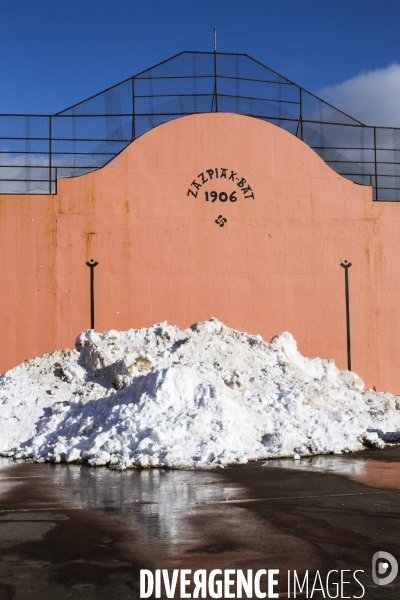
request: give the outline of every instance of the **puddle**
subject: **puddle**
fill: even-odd
[[[131,518],[132,526],[139,527],[144,538],[165,546],[166,551],[171,551],[171,546],[192,543],[197,536],[187,522],[191,516],[207,512],[209,507],[224,500],[241,499],[245,494],[245,490],[226,481],[217,474],[208,472],[176,471],[158,469],[146,470],[133,470],[122,472],[73,466],[62,469],[56,469],[53,477],[54,483],[59,489],[65,488],[67,492],[63,499],[64,507],[100,510],[106,513]]]
[[[354,458],[347,456],[335,456],[329,455],[327,456],[317,456],[298,460],[288,459],[277,459],[269,460],[262,465],[265,467],[274,467],[286,469],[319,472],[327,472],[334,474],[341,475],[349,479],[371,487],[391,490],[400,491],[400,461],[396,462],[386,462],[382,460],[375,460],[360,458]]]
[[[239,500],[246,496],[246,490],[215,473],[208,471],[178,471],[157,469],[147,470],[132,470],[120,472],[102,468],[96,469],[78,465],[66,465],[58,466],[46,464],[38,465],[16,464],[8,460],[0,464],[0,500],[16,487],[25,484],[34,485],[37,490],[42,484],[52,491],[53,497],[51,509],[78,509],[103,512],[107,515],[125,518],[129,527],[140,530],[143,539],[165,545],[164,551],[171,551],[171,547],[194,542],[199,536],[194,533],[197,528],[190,527],[190,520],[216,510],[216,506],[227,501]],[[41,504],[35,504],[34,510],[41,510]],[[204,539],[197,539],[198,543],[203,543]],[[29,503],[28,498],[29,509],[34,509]],[[46,500],[46,509],[50,506]]]
[[[0,457],[0,498],[9,492],[10,492],[12,488],[20,482],[10,475],[13,473],[13,469],[15,469],[16,463],[7,458]]]
[[[119,549],[127,561],[138,557],[146,564],[162,565],[166,568],[175,568],[182,563],[188,568],[233,568],[237,561],[255,569],[264,568],[266,555],[282,570],[287,563],[287,547],[297,548],[297,555],[305,558],[298,561],[299,569],[315,563],[319,554],[309,542],[280,529],[271,520],[242,504],[251,492],[247,487],[231,480],[218,471],[131,470],[120,472],[102,468],[96,469],[78,465],[16,464],[0,472],[0,480],[19,487],[25,479],[25,487],[10,491],[16,500],[7,505],[6,515],[23,511],[38,511],[65,512],[72,521],[78,512],[83,520],[86,515],[94,514],[124,531],[123,539],[118,542]],[[6,495],[0,494],[0,510],[2,498],[6,499]],[[108,542],[104,539],[102,546],[107,547]],[[282,548],[277,542],[282,541]]]
[[[104,572],[114,573],[117,581],[125,581],[129,571],[134,586],[139,568],[236,569],[265,569],[269,564],[280,570],[296,569],[300,573],[331,568],[336,562],[368,568],[374,553],[379,550],[384,526],[386,543],[397,544],[396,532],[393,528],[393,513],[398,510],[397,496],[389,493],[387,517],[383,507],[376,519],[367,520],[376,508],[376,497],[362,489],[357,499],[346,491],[353,487],[346,478],[377,487],[399,490],[400,463],[347,456],[318,456],[295,461],[291,459],[271,460],[264,463],[270,470],[257,464],[218,471],[133,470],[121,472],[78,465],[16,464],[9,461],[0,466],[0,508],[3,512],[0,522],[7,545],[2,555],[15,554],[14,544],[21,553],[21,538],[26,537],[25,559],[53,563],[49,569],[53,583],[80,590],[90,589],[91,584],[105,586]],[[283,469],[343,475],[344,479],[299,476],[294,490],[292,473],[282,473]],[[115,569],[104,570],[105,560],[115,560]],[[6,484],[15,486],[8,495],[1,491]],[[319,498],[317,511],[308,497]],[[337,491],[347,500],[335,497]],[[50,575],[42,576],[47,585]],[[327,485],[321,490],[321,478]],[[334,550],[328,556],[326,547]]]

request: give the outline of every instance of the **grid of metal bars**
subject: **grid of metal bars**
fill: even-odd
[[[252,116],[278,125],[304,141],[329,165],[338,173],[356,183],[373,186],[373,200],[386,201],[400,201],[400,128],[367,126],[312,94],[246,54],[206,52],[182,52],[128,79],[54,115],[0,115],[0,194],[56,194],[58,178],[78,176],[102,167],[108,163],[135,139],[161,123],[187,115],[205,112],[228,112]]]

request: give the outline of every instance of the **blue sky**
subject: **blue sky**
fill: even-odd
[[[400,61],[398,25],[400,21],[400,1],[394,0],[257,0],[1,0],[0,75],[0,113],[54,113],[136,73],[182,50],[212,50],[214,25],[218,33],[218,51],[246,52],[311,91],[318,92],[324,89],[327,99],[335,99],[349,110],[343,95],[347,88],[335,86],[356,78],[351,93],[359,89],[357,76],[366,71],[376,71],[386,78],[387,68]],[[400,67],[390,72],[390,89],[398,84],[400,97]],[[374,77],[367,85],[377,88]]]

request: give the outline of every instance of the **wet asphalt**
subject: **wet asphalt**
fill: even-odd
[[[3,459],[0,463],[0,600],[110,600],[139,599],[139,569],[243,569],[279,569],[283,575],[279,580],[280,597],[288,598],[286,576],[288,570],[313,574],[318,570],[322,576],[331,570],[361,570],[366,600],[400,600],[400,575],[390,585],[378,586],[372,582],[371,563],[374,552],[388,551],[400,562],[400,446],[383,450],[308,459],[265,461],[209,471],[137,470],[121,472],[83,466],[17,463]],[[361,596],[362,589],[353,582],[345,587],[345,597]],[[324,598],[323,592],[316,591],[312,598]],[[297,598],[308,597],[298,593]]]

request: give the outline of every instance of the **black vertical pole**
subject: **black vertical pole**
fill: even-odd
[[[302,94],[302,88],[300,88],[300,126],[301,140],[305,141],[304,140],[303,123],[303,113]]]
[[[52,142],[52,118],[50,115],[49,120],[49,194],[52,194]]]
[[[134,83],[134,79],[132,76],[132,140],[133,142],[136,138],[135,118],[135,94]]]
[[[91,329],[94,329],[94,269],[98,264],[98,262],[95,262],[92,258],[90,262],[86,262],[86,264],[90,269],[90,296],[91,316]]]
[[[378,178],[377,167],[377,146],[376,131],[376,127],[373,128],[374,132],[374,164],[375,170],[374,168],[375,182],[375,200],[378,201],[378,181],[377,176]]]
[[[215,100],[216,112],[218,112],[218,101],[217,82],[217,64],[216,43],[216,27],[214,27],[214,88]]]
[[[350,334],[350,320],[349,297],[349,290],[348,273],[348,269],[353,265],[346,260],[342,264],[341,262],[341,267],[343,267],[345,271],[345,286],[346,308],[346,318],[347,340],[347,354],[348,370],[351,371],[351,357]]]

